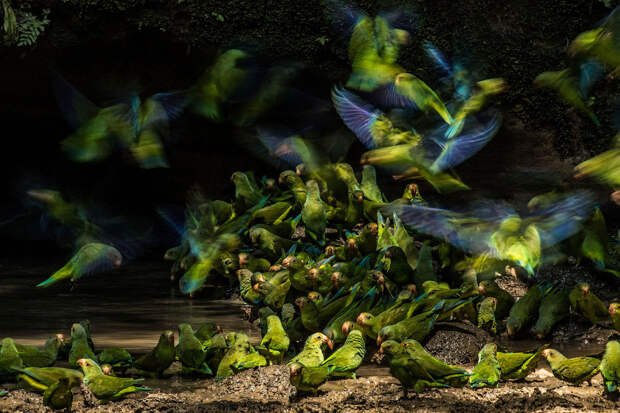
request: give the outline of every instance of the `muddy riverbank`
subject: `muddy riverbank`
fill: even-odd
[[[155,388],[152,392],[133,395],[124,400],[106,405],[98,405],[81,391],[75,391],[74,412],[265,412],[269,411],[288,412],[345,412],[362,411],[385,412],[503,412],[562,412],[619,411],[620,402],[608,399],[603,393],[601,376],[594,377],[592,386],[569,386],[553,377],[547,368],[541,368],[520,383],[501,383],[498,388],[474,390],[468,388],[435,390],[419,394],[410,394],[409,398],[405,399],[399,384],[385,369],[372,370],[373,375],[365,376],[361,370],[359,379],[353,380],[330,381],[319,388],[319,394],[307,396],[297,395],[288,380],[288,369],[283,366],[271,366],[241,373],[220,382],[209,380],[191,382],[191,386],[179,380],[170,381],[167,388]],[[39,396],[19,389],[0,400],[0,412],[13,412],[36,413],[46,411]]]

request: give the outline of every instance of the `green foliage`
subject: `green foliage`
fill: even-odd
[[[28,12],[19,11],[17,19],[17,46],[23,47],[24,46],[30,46],[34,45],[36,41],[50,21],[47,17],[50,13],[50,9],[43,9],[43,16],[40,18]]]
[[[224,22],[224,18],[223,15],[220,14],[215,12],[211,12],[211,16],[215,18],[219,21],[222,22]]]
[[[3,14],[4,17],[3,22],[3,30],[6,34],[10,42],[12,42],[16,39],[17,35],[17,22],[15,14],[8,0],[2,0]]]
[[[325,36],[319,36],[321,37],[316,37],[315,40],[323,46],[330,40],[329,37]]]

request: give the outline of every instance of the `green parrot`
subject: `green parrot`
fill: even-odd
[[[288,202],[284,201],[280,201],[257,210],[252,213],[248,224],[257,223],[269,224],[270,225],[274,223],[279,220],[284,220],[292,208],[292,205]]]
[[[247,253],[243,252],[238,254],[238,260],[240,269],[247,269],[250,273],[259,272],[267,272],[271,266],[271,263],[267,259],[254,257]]]
[[[25,366],[36,367],[48,367],[53,365],[57,360],[59,351],[63,344],[63,334],[59,334],[47,340],[43,349],[40,349],[34,346],[16,344],[16,347],[21,358]]]
[[[316,366],[305,366],[297,361],[289,365],[290,375],[290,383],[300,392],[304,392],[316,394],[319,386],[326,382],[330,376],[331,372],[331,367],[322,365]]]
[[[504,380],[522,380],[535,370],[541,357],[543,351],[548,348],[548,345],[543,345],[537,349],[534,353],[508,352],[497,352],[497,359],[499,363],[501,371],[501,378]]]
[[[418,341],[410,339],[403,341],[402,345],[409,356],[417,362],[434,380],[448,385],[452,387],[460,387],[465,385],[468,381],[469,375],[465,370],[457,366],[449,365],[431,355]]]
[[[342,332],[342,324],[346,321],[353,321],[359,313],[370,311],[376,300],[377,288],[373,286],[371,289],[362,296],[361,288],[355,288],[349,295],[343,308],[332,317],[327,323],[322,332],[327,336],[335,343],[339,343],[346,340]]]
[[[109,245],[97,242],[91,242],[82,246],[68,262],[46,280],[38,284],[37,287],[48,287],[59,281],[69,278],[71,282],[75,282],[84,275],[94,274],[112,268],[121,266],[122,260],[122,254],[115,248]]]
[[[245,173],[238,171],[233,173],[231,179],[235,186],[235,202],[233,206],[236,213],[241,213],[257,205],[262,198],[259,188],[254,185],[254,184]]]
[[[281,237],[271,232],[266,229],[255,226],[249,230],[249,235],[251,242],[267,254],[272,258],[280,257],[283,252],[289,251],[294,244],[294,241]]]
[[[130,353],[126,350],[122,348],[116,347],[105,348],[97,357],[100,364],[109,364],[115,369],[120,370],[122,374],[127,369],[133,366],[133,359]]]
[[[377,250],[377,243],[378,227],[377,223],[372,222],[367,224],[363,227],[362,232],[355,238],[357,247],[362,255],[367,255],[373,253]]]
[[[218,325],[212,322],[205,322],[196,330],[195,335],[197,339],[203,343],[207,342],[214,336],[218,333],[222,333],[222,328]]]
[[[0,378],[13,377],[18,371],[18,369],[23,369],[23,362],[20,357],[14,342],[11,338],[4,338],[2,341],[2,345],[0,349]]]
[[[105,375],[116,377],[118,377],[117,376],[114,371],[114,368],[109,364],[103,364],[100,366],[102,371]]]
[[[121,398],[128,394],[143,391],[150,391],[151,389],[147,387],[135,386],[145,379],[119,378],[105,375],[98,364],[94,360],[82,358],[78,362],[84,374],[84,383],[98,400],[102,403]]]
[[[409,285],[414,280],[414,272],[411,268],[407,260],[407,257],[401,248],[397,246],[389,246],[383,254],[383,269],[388,277],[400,286]]]
[[[615,190],[620,187],[620,133],[616,133],[612,148],[579,164],[575,168],[575,177],[580,178],[586,176],[592,176],[601,182],[612,187]],[[589,251],[589,254],[596,251]],[[589,250],[593,247],[587,247]]]
[[[167,330],[162,333],[156,346],[148,353],[140,357],[134,361],[134,365],[139,371],[153,375],[162,376],[164,371],[172,364],[175,358],[174,337],[174,332]]]
[[[476,83],[477,88],[474,92],[462,105],[454,117],[454,119],[446,133],[446,138],[452,138],[460,134],[461,132],[466,118],[480,111],[490,97],[500,93],[506,90],[507,86],[504,80],[500,78],[493,78],[480,81]]]
[[[73,394],[71,389],[72,385],[67,377],[61,377],[58,381],[48,387],[45,391],[43,397],[43,404],[53,410],[61,410],[68,409],[70,412],[73,399]]]
[[[234,373],[236,374],[241,371],[248,369],[259,367],[263,367],[268,365],[268,361],[263,355],[258,352],[250,352],[240,358],[234,363],[230,366]]]
[[[556,349],[548,349],[543,350],[542,354],[547,360],[555,377],[561,380],[577,385],[585,381],[590,382],[591,378],[595,376],[599,372],[601,362],[599,359],[591,357],[583,357],[567,358]]]
[[[238,280],[240,287],[240,294],[243,300],[249,304],[258,304],[262,299],[262,295],[258,292],[253,289],[252,279],[253,273],[248,269],[240,269],[236,271]]]
[[[434,270],[433,266],[432,255],[432,250],[431,246],[427,243],[425,243],[419,252],[417,265],[416,265],[414,277],[414,283],[419,289],[425,281],[437,281],[437,277]]]
[[[78,360],[84,358],[89,358],[96,361],[98,360],[88,342],[88,336],[86,331],[80,323],[73,323],[71,330],[71,348],[69,352],[68,359],[70,366],[76,368],[78,367]]]
[[[67,201],[63,198],[62,194],[58,191],[46,189],[34,189],[27,191],[27,195],[34,200],[41,202],[46,210],[52,218],[64,226],[72,229],[75,234],[83,232],[89,224],[83,217],[79,208],[76,204]]]
[[[609,306],[608,311],[611,317],[614,327],[616,331],[620,332],[620,303],[611,303]]]
[[[401,384],[403,389],[404,397],[408,398],[408,389],[413,389],[416,393],[424,390],[428,387],[449,387],[445,384],[435,381],[425,368],[419,363],[417,359],[406,352],[404,346],[396,341],[392,340],[386,340],[380,345],[379,353],[387,355],[389,359],[390,371],[391,375],[398,379]]]
[[[395,90],[397,93],[413,102],[419,109],[425,112],[432,110],[436,112],[447,124],[453,124],[453,118],[438,95],[424,82],[415,75],[408,73],[400,73],[395,78],[394,82]]]
[[[240,333],[234,333],[234,337],[232,337],[232,342],[218,365],[216,376],[217,381],[234,374],[234,370],[232,369],[232,365],[243,360],[248,354],[252,352],[252,349],[247,335]]]
[[[473,370],[469,380],[470,386],[474,388],[491,387],[496,387],[500,379],[501,373],[500,365],[497,359],[497,345],[493,343],[488,343],[480,351],[478,355],[478,362]]]
[[[253,286],[254,290],[263,295],[263,303],[275,311],[280,310],[285,303],[285,300],[291,286],[291,281],[288,279],[285,281],[277,285],[265,280],[257,283]]]
[[[602,321],[609,319],[609,314],[606,307],[603,303],[594,293],[590,292],[590,286],[586,283],[579,283],[569,292],[569,300],[573,310],[580,313],[583,317],[587,319],[593,324],[598,324]]]
[[[620,383],[620,343],[617,341],[608,341],[604,355],[600,365],[600,370],[604,380],[605,388],[608,393],[614,393],[618,391],[618,387]]]
[[[373,340],[376,340],[379,333],[383,327],[397,323],[406,318],[409,312],[411,304],[404,302],[399,305],[391,307],[380,313],[375,316],[367,312],[361,313],[358,316],[356,321],[362,328],[365,334],[366,335]]]
[[[493,297],[487,297],[481,301],[478,311],[478,318],[477,316],[478,327],[488,332],[491,336],[495,336],[497,333],[497,324],[495,316],[498,300]]]
[[[306,340],[302,351],[290,360],[286,365],[292,365],[294,362],[306,367],[318,367],[324,360],[324,349],[326,345],[331,349],[333,349],[333,342],[325,335],[319,332],[311,334]]]
[[[20,383],[23,383],[25,388],[37,392],[42,392],[62,378],[68,379],[71,385],[78,387],[82,382],[84,376],[81,372],[74,369],[70,369],[57,367],[27,367],[18,370],[20,374],[18,376]]]
[[[178,353],[178,357],[182,364],[182,372],[186,374],[196,373],[206,375],[211,375],[212,373],[205,360],[206,355],[202,345],[202,342],[196,337],[192,328],[189,324],[183,323],[178,326],[179,334],[179,340],[177,352]]]
[[[8,391],[0,391],[0,397],[2,397],[8,395]]]
[[[72,339],[71,334],[67,337],[63,335],[63,344],[59,351],[59,359],[68,360],[69,353],[71,349],[72,345]],[[91,324],[89,320],[85,319],[86,320],[80,320],[79,323],[84,329],[86,333],[87,337],[87,342],[89,346],[94,352],[95,348],[91,335]]]
[[[378,332],[377,339],[378,347],[384,340],[391,340],[402,341],[409,338],[419,341],[423,341],[431,331],[446,302],[442,300],[429,311],[407,318],[392,325],[385,326]]]
[[[362,362],[366,353],[365,342],[361,331],[357,330],[352,330],[347,337],[343,345],[319,365],[329,369],[329,376],[352,378],[356,378],[355,372]]]
[[[267,332],[262,339],[260,344],[257,348],[265,357],[271,361],[277,361],[281,364],[284,357],[289,348],[290,340],[283,327],[280,318],[276,315],[271,315],[267,317]]]
[[[534,83],[537,87],[542,87],[554,90],[559,96],[563,100],[578,110],[588,115],[596,126],[600,126],[600,122],[592,110],[588,107],[584,101],[584,97],[580,91],[578,79],[572,74],[570,69],[564,69],[566,70],[551,72],[545,72],[540,74],[535,78]]]
[[[351,34],[348,53],[352,66],[352,72],[346,85],[347,87],[368,92],[372,91],[379,87],[393,82],[395,76],[405,71],[402,67],[396,63],[400,47],[408,42],[409,36],[408,31],[392,28],[385,18],[378,16],[374,19],[363,13],[357,13],[356,21]]]
[[[381,191],[377,183],[376,178],[376,171],[373,165],[364,165],[362,171],[362,176],[361,189],[363,193],[365,198],[369,199],[369,200],[381,203],[385,202],[385,197]]]
[[[498,320],[503,320],[507,316],[508,316],[511,308],[515,303],[514,298],[509,293],[502,289],[492,280],[487,280],[479,283],[478,290],[481,295],[488,297],[493,297],[497,299],[495,314]]]
[[[548,335],[556,324],[564,318],[569,312],[569,308],[570,304],[567,292],[562,289],[556,289],[551,291],[543,297],[538,313],[538,318],[533,329],[534,334],[540,339],[542,339]]]
[[[510,310],[508,320],[506,326],[508,337],[514,337],[521,333],[535,321],[541,301],[545,292],[544,287],[537,284],[532,286],[527,290],[526,294],[515,303]]]
[[[303,181],[294,171],[290,170],[286,170],[279,175],[278,182],[282,186],[286,185],[293,194],[297,207],[301,210],[306,200],[307,195],[306,192],[306,186]]]
[[[308,235],[316,241],[319,245],[323,246],[325,243],[325,229],[327,224],[326,213],[320,196],[319,187],[316,181],[312,180],[306,182],[306,199],[301,212],[303,221],[305,225]]]
[[[568,50],[569,55],[587,59],[594,59],[604,65],[613,72],[609,75],[615,78],[620,70],[620,49],[619,44],[620,32],[618,28],[618,22],[619,16],[615,8],[608,17],[604,19],[603,23],[597,28],[582,33],[573,40]]]
[[[229,49],[218,56],[214,63],[204,74],[195,86],[194,109],[200,114],[211,120],[221,120],[222,116],[222,110],[221,106],[242,87],[247,78],[248,74],[247,70],[239,65],[250,57],[246,52],[238,49]]]

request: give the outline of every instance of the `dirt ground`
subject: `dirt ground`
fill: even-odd
[[[608,399],[603,393],[602,380],[600,375],[594,378],[591,385],[569,386],[553,377],[548,369],[540,369],[530,375],[525,382],[513,383],[501,383],[498,388],[476,390],[464,388],[434,390],[419,394],[410,394],[409,399],[404,398],[399,383],[389,375],[373,375],[360,377],[356,380],[331,381],[323,385],[317,395],[299,396],[288,380],[288,369],[284,366],[271,366],[244,372],[219,382],[207,380],[192,383],[192,389],[183,388],[184,384],[177,383],[168,388],[155,388],[152,392],[133,395],[124,400],[103,405],[93,401],[92,396],[76,389],[73,407],[75,412],[263,412],[269,411],[288,412],[351,412],[355,411],[392,412],[465,412],[583,412],[598,411],[611,412],[620,410],[620,402]],[[16,389],[0,400],[0,412],[15,413],[37,413],[45,411],[41,396]],[[374,369],[375,374],[388,374],[387,369]]]

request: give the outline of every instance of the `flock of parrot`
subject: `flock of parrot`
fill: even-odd
[[[235,48],[222,53],[191,90],[155,94],[144,100],[135,95],[109,106],[97,107],[57,73],[53,80],[61,108],[76,131],[61,143],[68,156],[75,162],[94,162],[110,156],[117,150],[128,152],[142,168],[169,168],[164,145],[170,134],[170,123],[188,109],[214,122],[229,122],[253,135],[246,147],[260,158],[283,170],[276,179],[241,170],[232,174],[235,193],[232,201],[210,200],[196,188],[189,193],[182,223],[167,208],[157,207],[157,214],[177,231],[181,241],[163,256],[172,263],[171,278],[191,298],[207,292],[214,283],[226,281],[252,309],[252,316],[260,321],[262,341],[253,346],[245,333],[224,332],[211,322],[194,329],[181,323],[177,348],[171,331],[164,332],[152,352],[135,360],[124,349],[107,349],[95,356],[87,322],[73,324],[70,341],[60,336],[48,340],[43,350],[4,339],[0,353],[0,374],[44,392],[46,404],[58,409],[71,405],[71,387],[83,383],[103,402],[149,388],[139,386],[140,379],[115,377],[128,369],[160,377],[176,359],[181,362],[183,375],[226,377],[245,369],[287,362],[291,383],[301,392],[316,393],[319,386],[332,378],[354,378],[371,345],[387,357],[391,372],[407,391],[469,385],[474,388],[496,386],[500,380],[523,380],[544,356],[556,378],[578,385],[601,372],[607,393],[617,392],[620,379],[620,342],[608,341],[604,356],[567,358],[546,344],[530,353],[501,352],[493,342],[481,348],[474,371],[443,363],[422,346],[438,322],[452,319],[469,321],[493,336],[504,334],[513,339],[532,333],[542,341],[571,313],[593,325],[612,326],[620,332],[620,303],[603,303],[586,283],[541,281],[539,274],[546,267],[572,260],[614,282],[620,275],[620,245],[612,240],[594,194],[587,189],[556,190],[533,197],[523,211],[505,201],[482,199],[468,206],[445,207],[425,201],[416,182],[407,182],[401,196],[390,201],[376,182],[382,172],[398,180],[425,180],[440,194],[470,189],[453,169],[480,151],[499,132],[502,116],[489,102],[509,87],[502,78],[477,79],[462,63],[450,62],[436,46],[425,41],[424,50],[443,76],[438,91],[397,63],[400,49],[412,40],[409,31],[396,27],[393,14],[372,16],[348,6],[341,11],[349,22],[351,75],[344,85],[335,85],[331,92],[333,106],[345,125],[366,148],[359,171],[343,160],[352,141],[341,134],[322,136],[310,126],[300,128],[260,123],[263,116],[298,92],[291,86],[299,67],[280,64],[261,72],[262,84],[249,87],[257,78],[250,53]],[[66,200],[59,191],[32,188],[27,195],[44,209],[46,217],[63,228],[74,247],[74,257],[37,287],[48,287],[65,279],[75,283],[83,276],[118,267],[137,253],[127,238],[111,231],[107,223],[93,222],[84,207]],[[540,73],[533,84],[555,90],[560,98],[601,125],[587,103],[591,88],[606,72],[615,77],[620,67],[620,6],[595,28],[576,37],[568,49],[575,64],[565,71]],[[620,131],[612,149],[576,166],[575,178],[594,177],[613,189],[612,200],[620,205]],[[527,293],[517,300],[495,282],[497,274],[509,274],[528,283]],[[84,372],[50,366],[65,352],[70,366]]]

